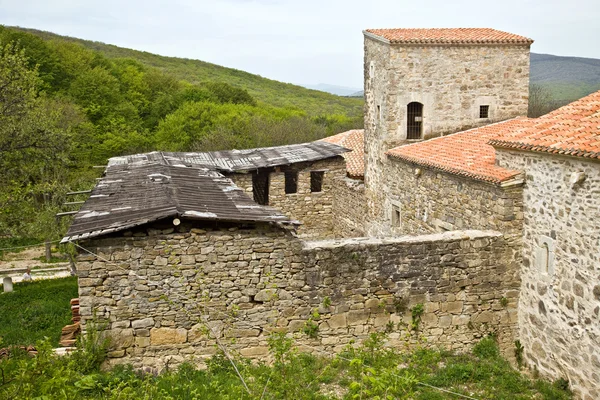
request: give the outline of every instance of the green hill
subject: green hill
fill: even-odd
[[[257,100],[276,107],[294,107],[306,111],[309,115],[342,114],[354,117],[362,116],[363,108],[363,100],[338,96],[327,93],[273,80],[243,71],[225,67],[199,60],[162,56],[147,52],[129,49],[99,42],[63,36],[48,32],[32,29],[13,27],[16,29],[33,34],[47,40],[60,40],[74,42],[101,53],[109,59],[131,58],[147,66],[154,67],[178,79],[187,81],[194,84],[207,81],[220,81],[246,90]]]
[[[547,88],[550,92],[554,100],[563,103],[569,102],[587,95],[600,89],[600,59],[558,56],[552,55],[531,53],[531,64],[530,79],[532,83],[535,83]]]

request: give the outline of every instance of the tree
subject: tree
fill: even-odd
[[[64,113],[60,103],[46,99],[37,93],[41,83],[36,68],[30,68],[23,49],[19,50],[13,42],[5,45],[0,45],[0,183],[0,233],[19,234],[28,223],[36,220],[36,212],[42,212],[49,206],[56,203],[57,191],[61,186],[60,181],[64,176],[63,169],[66,151],[70,143],[69,128],[71,122],[64,119],[70,113]]]
[[[528,117],[532,118],[536,118],[549,112],[555,109],[554,102],[550,93],[547,88],[538,84],[531,84],[529,90]]]

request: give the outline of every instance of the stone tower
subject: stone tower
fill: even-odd
[[[486,28],[463,28],[459,29],[371,29],[364,31],[365,151],[365,180],[368,209],[377,208],[383,203],[379,197],[386,193],[380,182],[381,174],[385,173],[386,151],[392,148],[409,142],[423,140],[527,114],[529,87],[529,57],[532,40],[522,36]]]

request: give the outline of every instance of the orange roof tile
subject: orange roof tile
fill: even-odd
[[[487,143],[491,137],[495,137],[500,133],[515,126],[519,126],[529,120],[525,118],[517,118],[445,136],[414,144],[397,147],[390,150],[386,153],[388,156],[443,171],[479,180],[498,184],[514,177],[521,172],[510,170],[495,165],[495,149]]]
[[[422,44],[486,44],[490,43],[513,44],[530,44],[534,41],[526,37],[489,28],[447,28],[417,29],[405,28],[403,29],[367,29],[365,32],[387,39],[391,43]]]
[[[585,97],[538,118],[530,120],[532,123],[503,132],[489,141],[492,146],[567,155],[588,158],[600,159],[600,90]]]
[[[364,129],[355,129],[322,139],[320,140],[327,142],[340,145],[353,151],[342,154],[346,161],[346,166],[348,175],[355,178],[362,178],[364,175]]]

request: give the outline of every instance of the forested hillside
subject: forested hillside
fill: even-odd
[[[47,40],[55,40],[66,41],[79,44],[87,48],[99,52],[109,59],[132,58],[145,66],[155,68],[179,80],[183,80],[195,84],[208,81],[216,81],[225,82],[236,87],[244,89],[258,101],[277,107],[296,107],[306,112],[310,115],[335,114],[341,114],[356,117],[362,117],[362,100],[345,98],[327,93],[269,79],[247,72],[221,66],[198,60],[162,56],[146,52],[124,48],[103,43],[62,36],[52,33],[32,29],[14,28],[24,32],[28,32]]]
[[[89,189],[98,173],[92,166],[105,164],[107,157],[151,150],[208,150],[265,146],[310,141],[348,129],[362,127],[362,100],[343,98],[269,80],[250,74],[196,61],[168,58],[102,44],[62,38],[48,33],[32,33],[0,26],[0,243],[20,238],[57,239],[64,228],[55,223],[54,214],[60,210],[68,190]]]
[[[531,53],[531,67],[530,78],[532,83],[536,83],[545,88],[549,91],[552,98],[561,104],[565,104],[585,96],[600,89],[600,59],[585,58],[577,57],[569,57]]]

